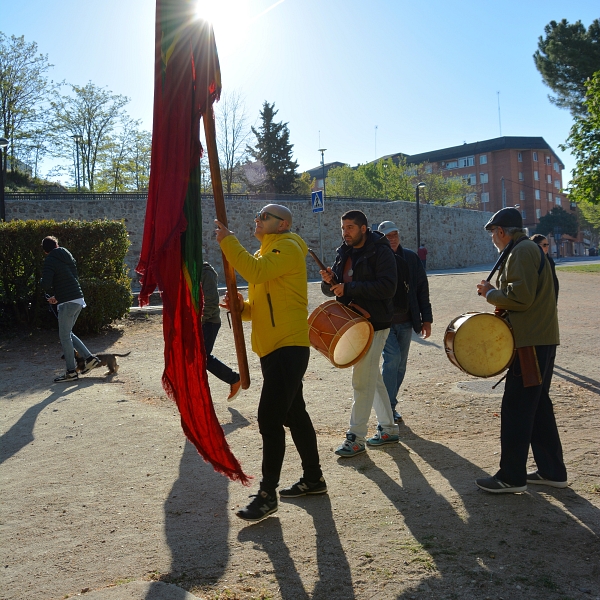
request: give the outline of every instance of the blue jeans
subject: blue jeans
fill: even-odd
[[[412,322],[409,321],[405,323],[392,324],[383,351],[383,361],[382,374],[384,383],[388,393],[392,409],[395,409],[398,401],[397,396],[405,375],[408,355],[413,331]]]
[[[207,370],[221,380],[230,385],[234,384],[240,380],[240,376],[229,367],[211,354],[213,349],[214,345],[221,323],[205,322],[202,327],[205,349],[207,360]]]
[[[83,343],[76,335],[71,332],[82,309],[82,305],[74,302],[63,302],[58,307],[59,336],[65,358],[67,371],[73,371],[77,368],[73,351],[77,350],[78,354],[85,359],[90,357],[91,353]]]

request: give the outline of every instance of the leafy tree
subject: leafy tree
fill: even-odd
[[[552,20],[545,28],[545,37],[539,36],[538,49],[533,56],[535,64],[545,83],[557,96],[549,96],[550,101],[561,108],[568,108],[574,116],[585,114],[586,109],[584,105],[585,93],[585,81],[600,69],[600,19],[594,20],[587,31],[581,21],[570,24],[564,19],[558,23]]]
[[[570,149],[576,160],[576,165],[572,172],[572,179],[570,185],[570,199],[580,205],[584,203],[599,204],[600,200],[600,70],[586,83],[587,93],[584,104],[587,109],[586,115],[576,117],[565,145],[561,145],[561,149],[565,150]]]
[[[152,136],[150,132],[141,130],[135,130],[130,160],[130,166],[132,185],[133,189],[140,191],[148,189],[150,172],[151,152],[151,146]]]
[[[231,194],[235,183],[239,183],[240,172],[239,165],[244,162],[247,154],[246,144],[250,133],[244,99],[240,92],[234,91],[223,94],[219,103],[215,105],[215,109],[217,124],[217,141],[221,166],[221,170],[226,192]]]
[[[549,234],[554,232],[555,227],[561,227],[561,233],[576,237],[578,233],[578,221],[576,215],[569,213],[559,206],[555,206],[552,211],[541,217],[535,232],[546,236]]]
[[[292,158],[292,150],[293,146],[289,141],[289,130],[286,123],[273,121],[278,112],[274,109],[275,105],[265,101],[260,116],[262,122],[258,130],[252,126],[251,129],[257,140],[254,148],[248,146],[247,150],[251,157],[264,167],[264,176],[253,182],[249,180],[249,185],[254,191],[265,192],[290,193],[294,191],[297,177],[296,172],[298,164]]]
[[[36,135],[41,129],[40,124],[44,119],[43,107],[47,103],[48,95],[56,86],[45,76],[52,66],[48,61],[47,55],[37,54],[38,48],[35,42],[27,43],[23,37],[7,36],[0,32],[0,103],[2,136],[9,140],[7,151],[11,158],[11,167],[13,171],[17,158],[25,161],[33,147],[38,148],[38,157],[42,151],[44,138]]]
[[[111,141],[111,135],[123,113],[123,107],[130,101],[127,97],[113,94],[107,89],[98,87],[90,81],[84,87],[71,85],[71,95],[59,95],[51,102],[53,125],[53,136],[58,155],[70,158],[73,152],[73,136],[81,136],[80,154],[83,167],[84,181],[92,192],[95,188],[96,171],[101,161],[102,153],[108,150]]]
[[[592,240],[592,244],[597,247],[600,234],[600,204],[594,204],[584,201],[582,201],[577,204],[579,210],[578,215],[581,229],[588,232]]]
[[[426,164],[408,165],[403,159],[396,165],[391,158],[353,168],[347,165],[331,169],[328,174],[326,185],[328,195],[363,198],[384,198],[392,200],[416,201],[415,188],[416,184],[422,181],[427,185],[420,195],[421,202],[442,205],[473,207],[476,202],[472,199],[477,188],[468,184],[462,177],[446,177],[440,172],[430,172]]]
[[[315,179],[310,177],[310,176],[306,171],[297,177],[294,192],[299,195],[310,195],[315,181]]]

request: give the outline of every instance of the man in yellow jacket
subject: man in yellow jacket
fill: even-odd
[[[326,493],[327,489],[320,466],[315,429],[305,408],[302,380],[308,364],[310,349],[308,330],[308,297],[306,264],[307,246],[300,236],[291,232],[292,215],[288,208],[275,204],[268,204],[256,215],[254,236],[262,243],[260,249],[252,256],[223,224],[216,220],[216,237],[227,260],[249,284],[247,301],[237,294],[243,320],[252,321],[252,348],[260,358],[263,381],[258,411],[258,423],[263,442],[262,477],[259,492],[248,506],[236,513],[238,517],[251,522],[258,522],[276,511],[278,507],[276,493],[285,451],[285,426],[289,427],[295,445],[301,457],[303,474],[299,481],[288,488],[280,490],[280,496],[286,498]],[[231,299],[226,297],[224,305],[228,309]]]

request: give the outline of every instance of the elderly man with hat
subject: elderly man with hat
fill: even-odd
[[[394,312],[390,329],[383,351],[383,361],[382,374],[384,383],[388,392],[395,422],[402,423],[402,416],[397,409],[399,391],[405,375],[408,355],[413,330],[427,339],[431,334],[431,326],[433,321],[427,276],[422,263],[417,254],[409,249],[403,248],[400,242],[399,229],[393,221],[383,221],[377,229],[386,236],[393,251],[396,255],[396,260],[402,261],[408,271],[408,281],[402,282],[398,280],[398,286],[408,284],[408,307],[400,306],[398,302],[394,302]]]
[[[528,483],[563,488],[568,485],[561,444],[549,393],[559,336],[559,331],[552,271],[541,248],[526,237],[520,212],[514,208],[504,208],[496,213],[485,226],[499,252],[504,252],[504,259],[498,270],[496,287],[483,280],[477,286],[478,293],[496,308],[496,313],[504,316],[512,326],[517,350],[517,354],[507,373],[501,411],[501,449],[500,468],[496,475],[475,480],[478,487],[490,493],[513,493],[526,491]],[[532,450],[537,470],[527,473],[527,462],[530,445]]]

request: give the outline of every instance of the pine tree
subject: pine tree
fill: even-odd
[[[262,165],[263,176],[254,180],[249,180],[249,186],[253,191],[264,192],[289,193],[295,191],[297,177],[296,170],[299,164],[291,158],[293,145],[289,143],[289,130],[286,123],[273,121],[278,112],[274,109],[275,105],[265,101],[260,115],[262,123],[258,129],[251,127],[252,131],[257,140],[255,148],[248,147],[247,150],[254,160]]]

